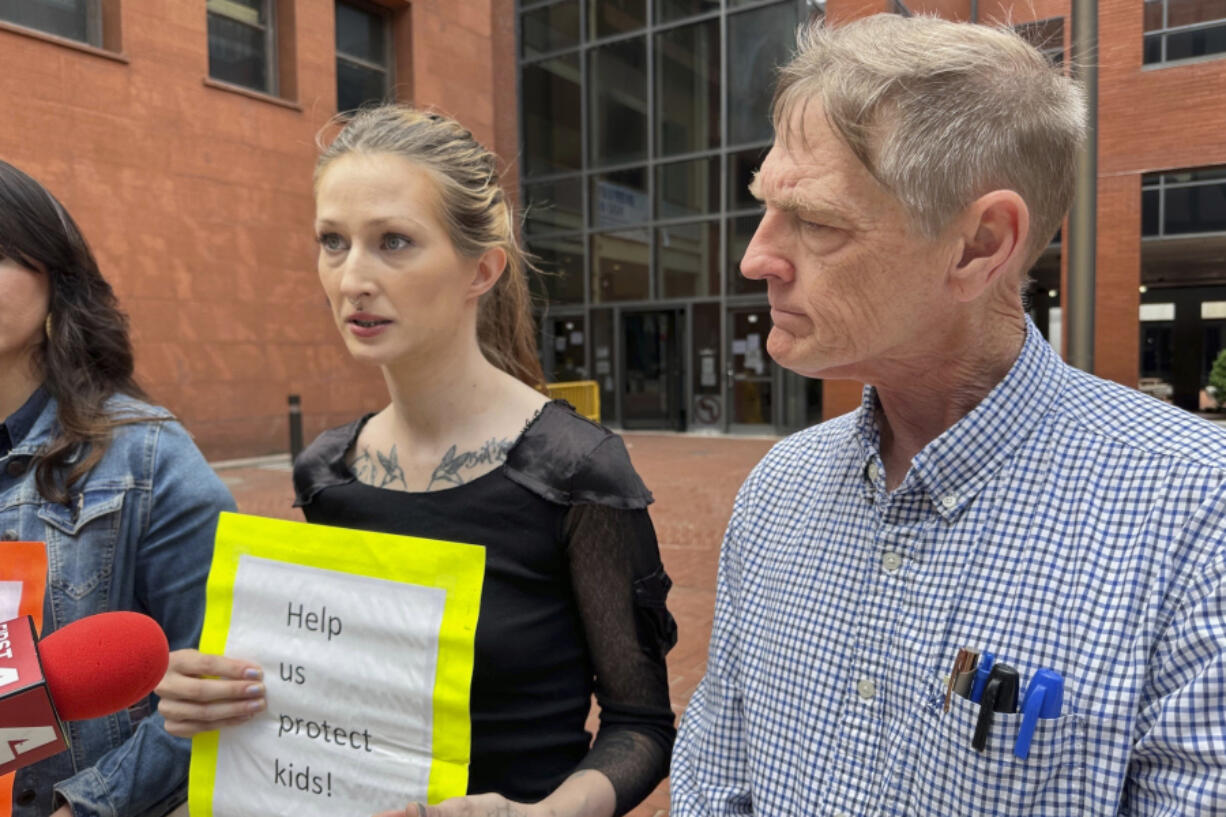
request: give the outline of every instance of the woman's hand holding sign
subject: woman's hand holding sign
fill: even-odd
[[[160,697],[159,712],[164,718],[166,732],[181,737],[191,737],[201,732],[245,722],[266,708],[265,690],[262,670],[254,664],[217,655],[202,653],[194,649],[184,649],[171,652],[168,671],[154,692]]]

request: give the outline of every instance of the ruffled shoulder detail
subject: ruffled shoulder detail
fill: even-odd
[[[566,401],[556,400],[544,406],[509,452],[503,471],[509,479],[547,500],[561,505],[598,504],[624,510],[645,508],[655,500],[633,467],[624,444],[618,435],[578,414]]]
[[[366,415],[344,425],[324,431],[295,459],[293,470],[293,481],[295,492],[294,507],[301,507],[310,503],[319,492],[326,488],[353,482],[354,477],[345,464],[345,454],[353,445],[362,428],[372,415]]]

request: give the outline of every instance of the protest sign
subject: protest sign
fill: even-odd
[[[222,513],[209,583],[201,650],[255,661],[264,668],[268,708],[245,724],[194,737],[188,807],[193,817],[365,814],[403,807],[407,801],[434,802],[466,793],[470,741],[469,700],[475,631],[484,571],[484,549],[476,546]]]

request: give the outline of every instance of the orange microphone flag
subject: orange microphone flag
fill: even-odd
[[[47,573],[47,560],[45,544],[40,542],[7,542],[0,545],[0,622],[24,616],[29,616],[34,620],[35,628],[41,634]],[[12,807],[12,793],[14,773],[0,776],[0,814],[10,815]]]

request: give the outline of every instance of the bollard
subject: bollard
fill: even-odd
[[[302,417],[301,413],[300,396],[292,394],[288,396],[290,445],[291,461],[295,461],[303,448]]]

